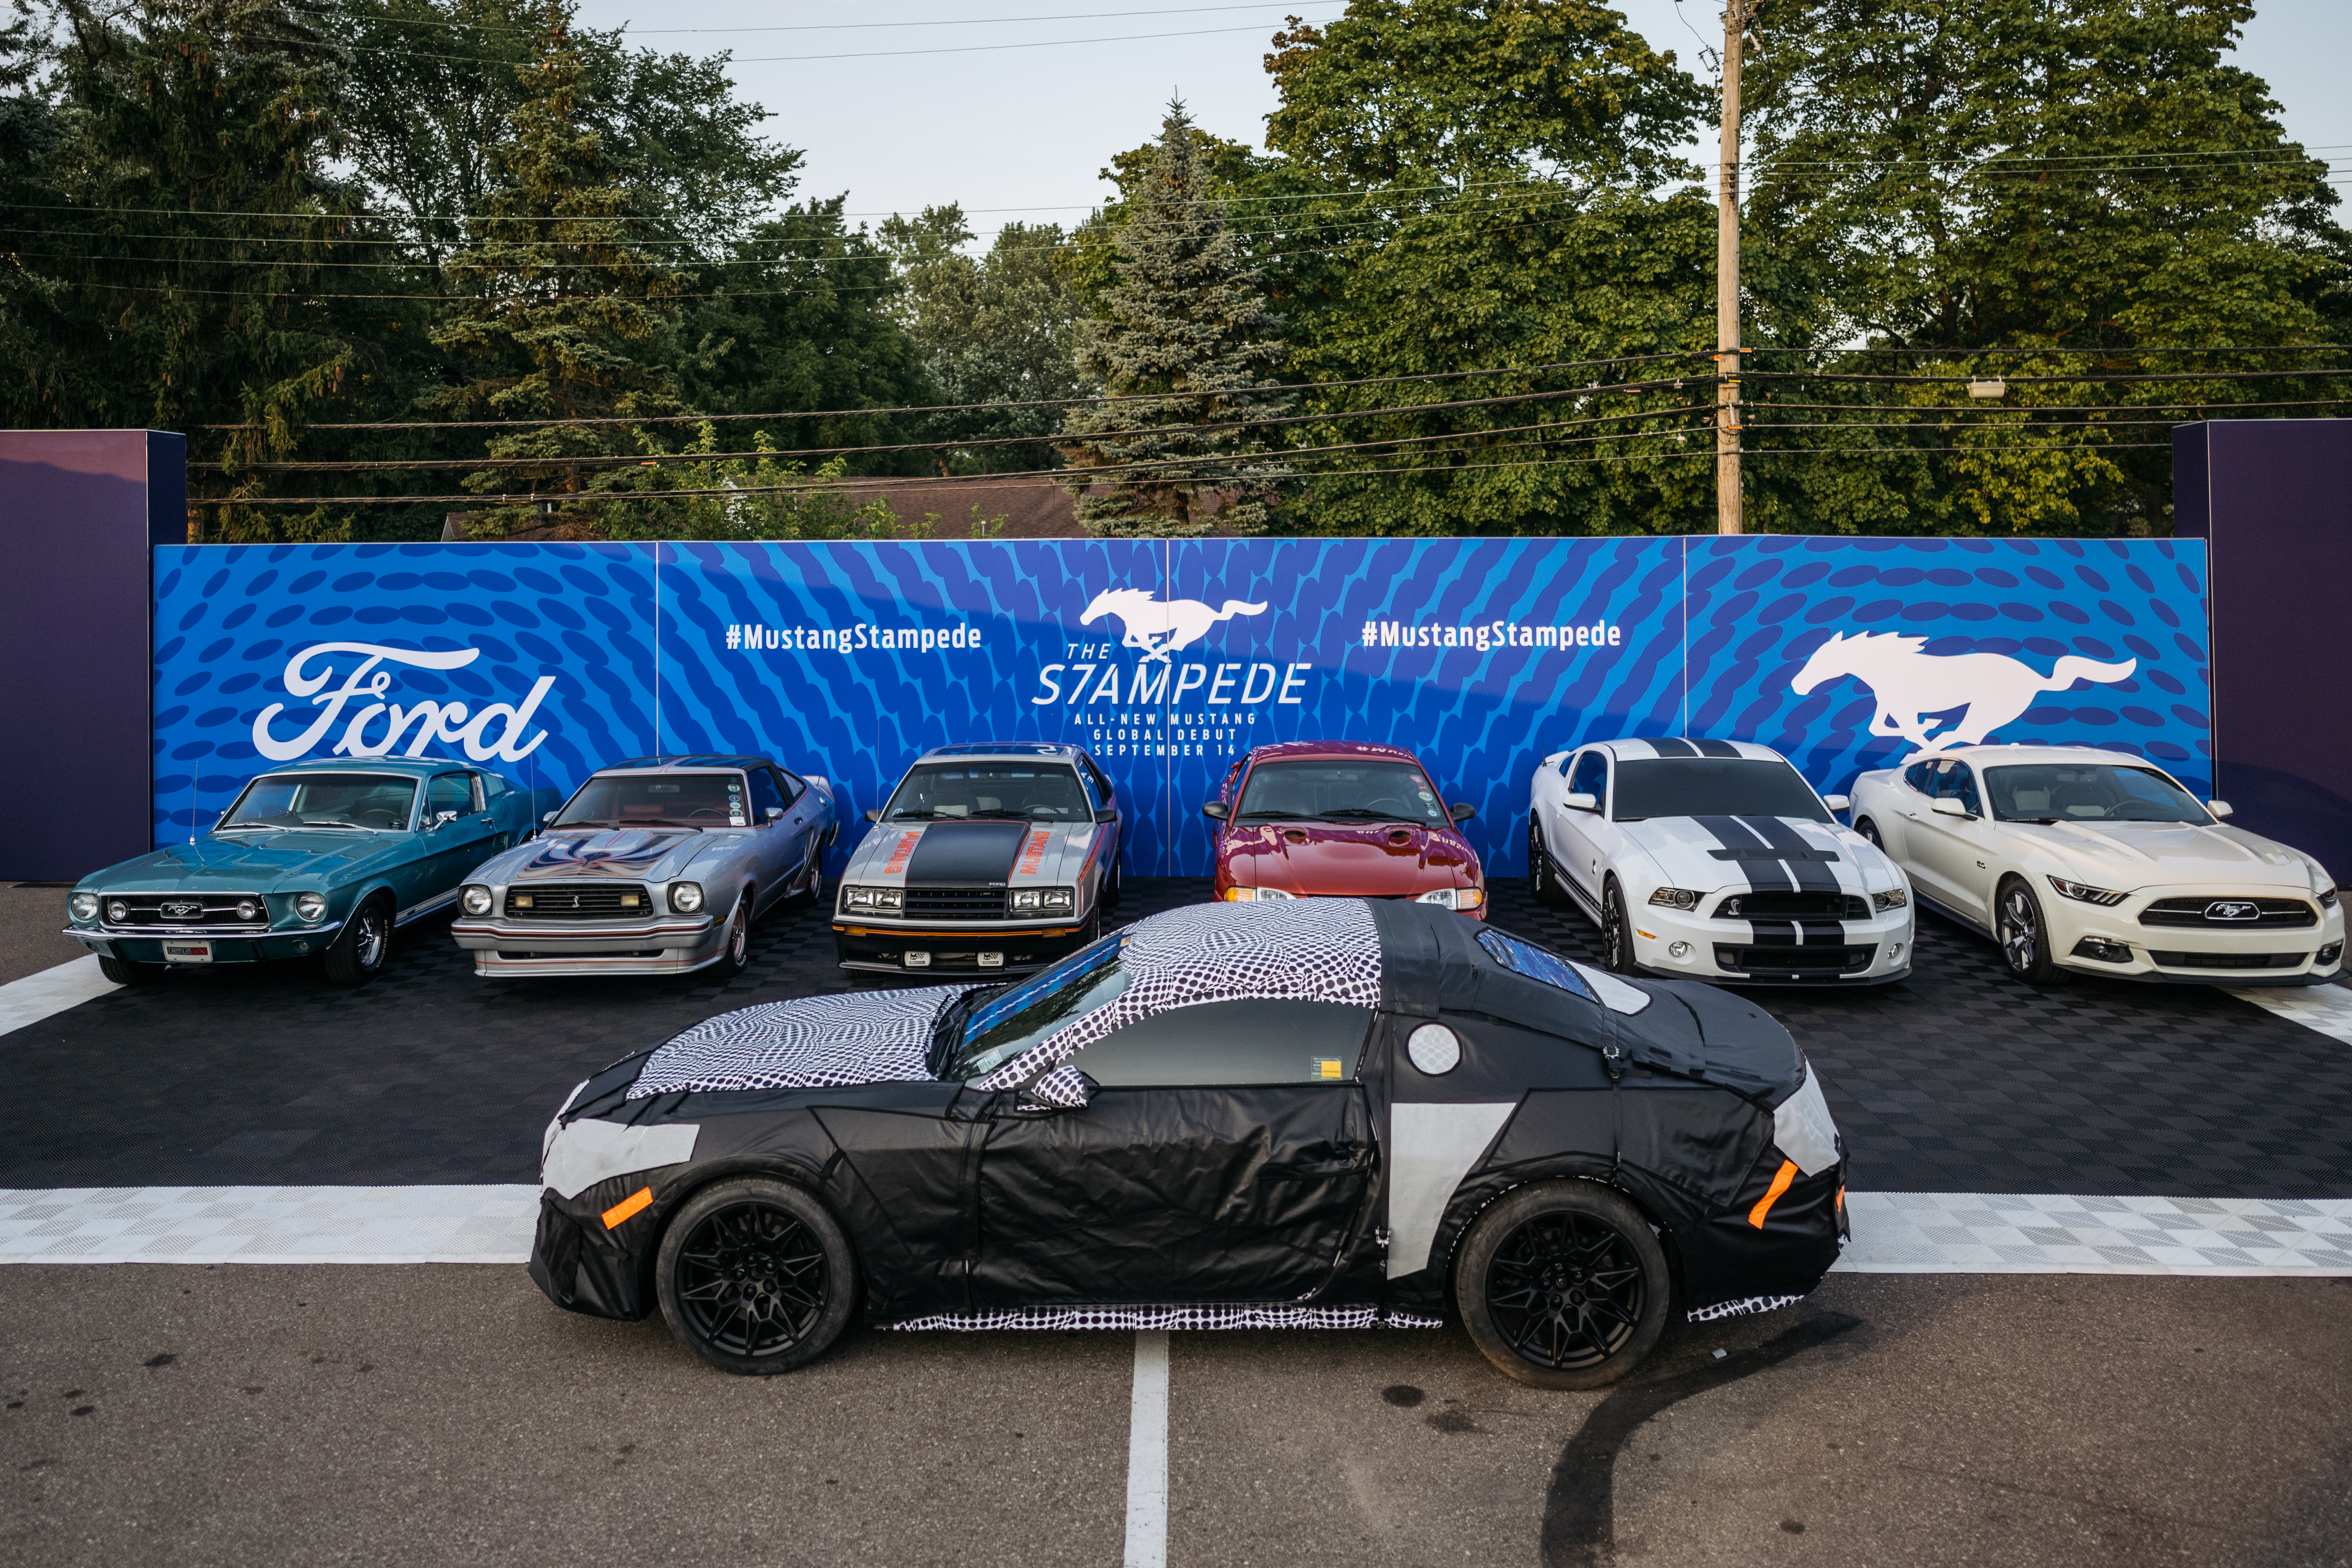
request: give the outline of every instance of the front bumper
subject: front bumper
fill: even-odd
[[[1905,978],[1910,971],[1916,941],[1914,913],[1908,906],[1862,921],[1843,921],[1841,942],[1786,945],[1761,940],[1747,920],[1725,920],[1641,903],[1629,910],[1636,962],[1644,971],[1664,978],[1694,979],[1726,984],[1788,985],[1877,984]],[[1715,895],[1708,895],[1700,907],[1711,907]]]
[[[836,920],[834,924],[840,966],[848,971],[919,977],[929,974],[993,977],[1034,973],[1085,945],[1091,924],[1063,921],[1050,925],[974,922],[952,927],[879,924]],[[925,961],[910,965],[906,961],[910,953]]]
[[[2305,985],[2329,983],[2343,974],[2346,925],[2341,904],[2321,910],[2315,925],[2232,930],[2212,926],[2154,926],[2140,924],[2140,915],[2160,900],[2202,897],[2218,902],[2237,898],[2294,898],[2294,892],[2263,889],[2247,894],[2209,889],[2160,887],[2138,889],[2113,909],[2104,909],[2042,890],[2041,902],[2050,925],[2052,951],[2059,965],[2073,973],[2147,982],[2237,986]]]
[[[196,930],[173,934],[120,934],[94,927],[68,926],[60,933],[79,942],[92,953],[131,963],[162,964],[168,962],[165,944],[208,943],[212,951],[211,964],[237,963],[313,957],[325,952],[344,924],[338,920],[296,931],[220,934]]]
[[[692,972],[716,962],[725,952],[729,927],[713,916],[705,914],[624,922],[525,923],[503,918],[459,919],[452,923],[451,933],[459,947],[473,953],[477,976],[519,977],[532,975],[655,975]]]

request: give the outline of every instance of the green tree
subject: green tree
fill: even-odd
[[[1751,382],[1753,445],[1775,448],[1907,447],[1896,454],[1751,460],[1751,518],[1785,530],[1927,532],[2162,532],[2172,479],[2164,425],[2210,405],[2325,396],[2334,388],[2309,379],[2111,384],[2092,376],[2147,372],[2301,368],[2292,356],[2164,353],[2167,349],[2342,342],[2352,243],[2333,218],[2325,165],[2285,138],[2266,86],[2228,57],[2253,5],[2245,0],[1781,0],[1760,14],[1756,184],[1745,215],[1748,246],[1781,293],[1751,300],[1763,343],[1812,353],[1757,361],[1766,370],[1949,376],[1939,384]],[[2009,395],[1982,412],[1952,412],[1969,375],[2012,377]]]
[[[1278,415],[1288,402],[1271,373],[1282,361],[1281,320],[1265,307],[1260,273],[1251,266],[1212,187],[1190,118],[1180,100],[1168,108],[1154,163],[1116,235],[1116,282],[1103,291],[1098,313],[1081,325],[1076,368],[1102,389],[1107,401],[1071,408],[1061,423],[1059,450],[1073,473],[1067,482],[1080,521],[1097,535],[1167,537],[1204,533],[1213,523],[1201,501],[1208,491],[1230,495],[1213,521],[1230,532],[1263,530],[1270,495],[1285,470],[1265,458],[1265,436],[1234,422]]]
[[[610,487],[614,470],[574,460],[629,450],[627,427],[588,421],[679,412],[672,367],[678,312],[674,298],[694,280],[646,247],[651,226],[643,212],[646,194],[617,178],[598,131],[582,124],[578,108],[586,73],[552,8],[529,77],[534,92],[510,117],[510,138],[499,150],[506,184],[487,195],[446,275],[478,296],[442,322],[431,335],[436,347],[481,368],[474,378],[431,399],[441,406],[491,419],[547,421],[488,439],[488,455],[509,462],[468,477],[468,488],[567,497]]]

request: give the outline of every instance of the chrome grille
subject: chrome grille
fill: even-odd
[[[100,896],[100,923],[109,929],[196,929],[262,932],[268,928],[269,917],[266,901],[259,893],[206,893],[152,892],[110,894]],[[240,905],[249,906],[254,913],[241,913]]]
[[[612,883],[535,885],[509,887],[505,899],[505,914],[511,919],[568,921],[642,918],[655,912],[651,893],[641,884]]]
[[[2168,898],[2153,901],[2137,918],[2142,926],[2229,930],[2299,929],[2316,925],[2320,917],[2310,901],[2289,898],[2217,895]],[[2210,912],[2216,905],[2252,905],[2258,912],[2254,918],[2216,919]]]

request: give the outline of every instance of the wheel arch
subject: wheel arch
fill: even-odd
[[[1429,1268],[1435,1275],[1445,1309],[1459,1317],[1454,1277],[1461,1249],[1483,1214],[1511,1194],[1538,1184],[1582,1181],[1626,1199],[1655,1230],[1666,1257],[1675,1291],[1679,1299],[1683,1271],[1674,1217],[1663,1213],[1656,1194],[1625,1180],[1630,1169],[1597,1154],[1578,1153],[1559,1155],[1465,1178],[1448,1204],[1433,1246]]]
[[[726,1155],[692,1167],[656,1197],[653,1226],[637,1262],[637,1284],[643,1302],[656,1300],[658,1258],[676,1219],[698,1194],[720,1183],[742,1177],[761,1177],[782,1181],[799,1188],[819,1204],[841,1228],[857,1268],[857,1292],[862,1303],[868,1270],[858,1234],[825,1191],[825,1173],[839,1162],[837,1157],[820,1165],[789,1153]]]

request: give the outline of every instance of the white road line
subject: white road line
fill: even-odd
[[[402,1187],[171,1187],[0,1191],[0,1263],[480,1263],[515,1266],[527,1260],[535,1227],[540,1190],[532,1185]],[[1853,1240],[1835,1268],[1864,1273],[2059,1273],[2352,1276],[2352,1198],[2309,1200],[1849,1192]],[[1157,1386],[1157,1474],[1165,1476],[1165,1331],[1138,1338],[1135,1454],[1143,1455],[1147,1394]]]
[[[2352,1044],[2352,994],[2339,984],[2229,989],[2229,994],[2347,1044]]]
[[[1169,1339],[1167,1331],[1139,1331],[1136,1336],[1123,1568],[1165,1568],[1168,1544],[1168,1487]]]
[[[0,986],[0,1036],[19,1029],[119,989],[100,973],[98,958],[91,953]]]

